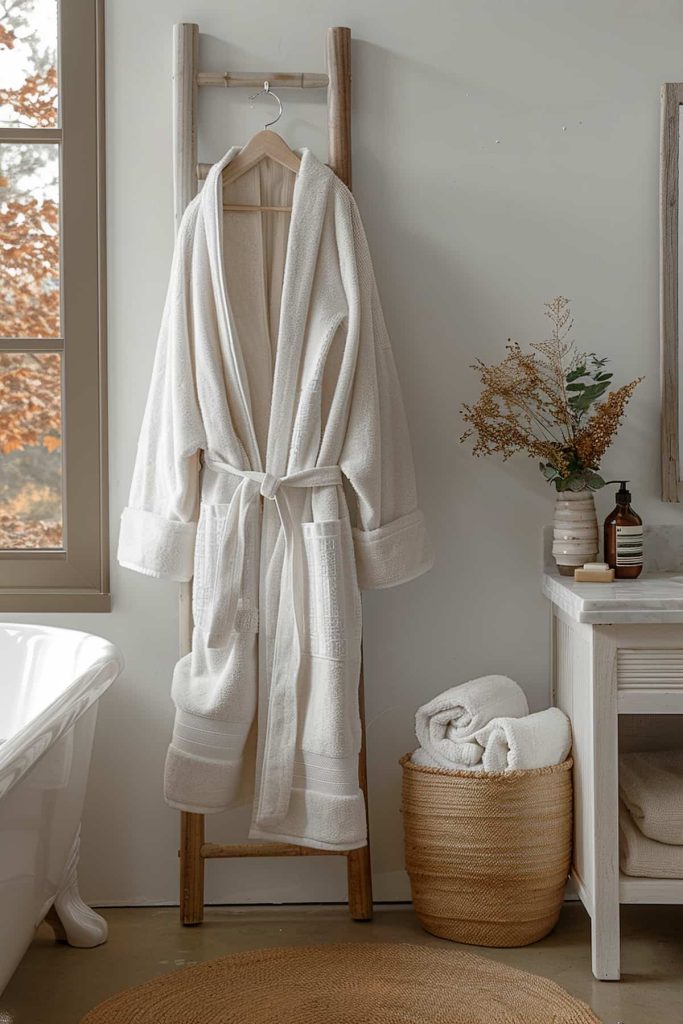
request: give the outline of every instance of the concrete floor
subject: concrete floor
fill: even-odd
[[[79,950],[55,943],[49,926],[41,925],[35,940],[0,1000],[0,1024],[76,1024],[87,1010],[112,993],[181,967],[233,952],[261,947],[348,941],[444,943],[423,931],[409,906],[378,906],[373,923],[352,923],[344,906],[208,908],[203,926],[181,929],[176,908],[105,909],[110,928],[109,943],[93,950]],[[510,950],[477,950],[480,954],[552,979],[588,1003],[606,1024],[681,1024],[683,1020],[683,907],[622,907],[622,982],[598,983],[592,977],[590,967],[590,930],[588,917],[580,904],[565,905],[559,925],[548,938],[530,947]]]

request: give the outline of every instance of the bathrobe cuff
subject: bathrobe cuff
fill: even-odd
[[[426,528],[422,511],[416,510],[375,530],[367,531],[354,528],[353,533],[358,583],[360,589],[375,589],[386,588],[412,580],[432,567],[434,558],[430,540]]]
[[[126,507],[122,513],[118,552],[118,561],[123,566],[149,576],[183,582],[190,580],[193,576],[195,539],[197,523],[168,520],[154,512]]]

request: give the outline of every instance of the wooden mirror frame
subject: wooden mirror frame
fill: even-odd
[[[669,502],[679,502],[678,487],[681,475],[679,457],[679,362],[678,289],[679,262],[678,247],[679,225],[679,132],[680,108],[683,103],[683,83],[665,83],[661,91],[660,204],[660,348],[661,370],[661,500]]]

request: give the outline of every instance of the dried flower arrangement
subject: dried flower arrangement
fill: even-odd
[[[597,490],[607,483],[599,473],[600,462],[615,436],[629,400],[641,378],[608,392],[613,375],[605,369],[608,359],[579,351],[570,337],[573,325],[568,299],[559,297],[546,304],[546,313],[553,326],[549,339],[531,345],[531,351],[525,354],[517,342],[508,341],[506,357],[499,364],[488,366],[480,360],[472,367],[479,375],[483,390],[475,405],[462,405],[462,416],[468,427],[460,441],[475,437],[473,454],[477,456],[500,453],[505,460],[521,450],[540,461],[540,468],[546,480],[555,484],[557,491]]]

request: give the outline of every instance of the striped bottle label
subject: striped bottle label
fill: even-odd
[[[643,562],[643,525],[631,526],[624,526],[616,525],[616,566],[641,566]]]

